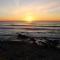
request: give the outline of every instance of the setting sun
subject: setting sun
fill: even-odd
[[[23,19],[28,22],[32,22],[34,19],[34,17],[32,16],[27,16]]]

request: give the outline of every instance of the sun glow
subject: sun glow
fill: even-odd
[[[27,22],[33,22],[34,21],[34,17],[32,16],[25,16],[24,20]]]

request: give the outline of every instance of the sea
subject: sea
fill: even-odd
[[[60,35],[60,22],[59,21],[45,21],[43,22],[43,21],[36,21],[36,22],[27,23],[27,22],[21,22],[21,21],[11,21],[9,22],[9,21],[0,21],[0,40],[8,39],[10,36],[13,36],[16,35],[17,33],[21,33],[22,32],[22,33],[27,33],[27,36],[29,34],[30,36],[35,36],[36,35],[36,36],[39,36],[42,35],[42,36],[52,36],[52,37],[54,36],[57,35],[57,37],[60,37],[59,35]],[[45,34],[45,33],[54,33],[55,35],[51,35],[51,34],[48,35],[48,34]],[[39,34],[36,35],[36,33],[39,33]],[[42,35],[42,33],[44,33],[43,35]],[[28,33],[27,32],[28,32]],[[40,33],[41,33],[41,34]],[[57,34],[56,34],[57,33]],[[45,34],[45,35],[44,34]]]
[[[4,32],[2,33],[7,32],[55,32],[53,31],[57,32],[55,31],[60,32],[60,22],[58,21],[46,21],[44,22],[40,21],[29,23],[17,21],[10,22],[8,21],[1,21],[0,24],[0,33]]]

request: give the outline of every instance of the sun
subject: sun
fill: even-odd
[[[33,22],[34,21],[34,17],[32,16],[27,16],[23,19],[28,22]]]

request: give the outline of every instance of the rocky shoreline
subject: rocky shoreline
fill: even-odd
[[[33,44],[25,42],[19,41],[5,41],[1,42],[0,40],[0,60],[60,60],[60,49],[52,48],[50,47],[49,49],[46,45],[45,47],[43,46],[38,45],[33,43]]]
[[[49,37],[46,32],[46,34],[44,33],[42,34],[41,32],[39,36],[39,33],[30,33],[26,32],[28,33],[24,32],[26,33],[22,32],[21,33],[17,33],[13,35],[8,36],[8,34],[5,36],[3,37],[2,35],[2,39],[0,35],[0,60],[60,60],[60,35],[56,33],[57,34],[53,34],[55,36],[53,37],[52,38],[52,33],[51,32]],[[45,36],[42,36],[43,35]]]
[[[49,45],[54,46],[52,45],[57,45],[54,47],[60,48],[60,33],[45,33],[33,32],[22,32],[18,33],[13,33],[15,34],[11,33],[13,34],[12,36],[10,32],[10,34],[6,34],[6,35],[1,37],[0,35],[0,41],[20,41],[21,43],[21,41],[29,43],[33,44],[31,43],[36,43],[38,45],[47,45],[48,46]],[[10,36],[9,37],[9,35],[10,35]]]

